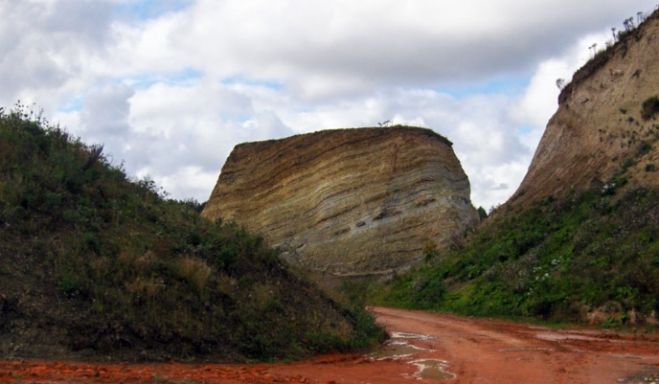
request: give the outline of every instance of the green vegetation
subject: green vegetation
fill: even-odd
[[[289,273],[281,264],[275,251],[263,245],[262,240],[231,223],[212,223],[198,216],[202,206],[194,201],[177,201],[165,199],[152,180],[130,181],[122,169],[111,165],[102,154],[102,147],[85,145],[57,127],[53,127],[19,107],[13,112],[5,113],[0,109],[0,317],[0,355],[34,357],[72,357],[143,359],[190,359],[205,358],[226,360],[296,358],[319,352],[340,351],[366,347],[382,337],[382,332],[364,312],[348,310],[325,296],[314,286]]]
[[[641,115],[644,120],[649,120],[653,118],[659,111],[659,96],[653,96],[644,101],[641,108]]]
[[[549,199],[529,209],[514,213],[510,212],[483,227],[459,248],[435,264],[428,264],[409,274],[397,277],[388,285],[369,291],[371,301],[380,304],[457,312],[461,314],[532,318],[555,321],[585,321],[588,312],[598,308],[604,312],[610,323],[620,324],[634,320],[629,317],[630,310],[646,315],[659,310],[659,191],[638,189],[619,197],[614,192],[592,191],[560,201]]]
[[[477,209],[477,212],[481,221],[486,219],[488,216],[488,215],[485,209],[482,206]]]

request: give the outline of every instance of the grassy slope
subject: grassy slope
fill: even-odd
[[[623,323],[631,320],[628,314],[631,309],[646,315],[659,311],[659,191],[637,189],[620,196],[594,191],[584,193],[562,202],[548,200],[529,209],[505,215],[467,238],[464,245],[437,257],[412,273],[398,277],[385,287],[370,293],[372,301],[389,305],[451,311],[463,314],[531,318],[558,321],[586,321],[588,311],[598,308],[609,314],[608,323]]]
[[[76,357],[141,359],[204,358],[227,360],[301,357],[310,353],[363,347],[382,335],[366,314],[347,310],[324,296],[313,286],[292,275],[279,263],[276,252],[264,246],[260,239],[231,224],[211,223],[199,217],[200,204],[165,200],[151,181],[130,182],[122,170],[109,164],[103,156],[94,159],[93,148],[72,139],[62,130],[47,127],[21,110],[3,115],[0,108],[0,356]]]

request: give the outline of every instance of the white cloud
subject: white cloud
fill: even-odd
[[[190,196],[186,198],[198,196],[205,196],[197,201],[205,201],[209,194],[208,186],[213,185],[217,182],[218,174],[214,171],[210,172],[196,166],[184,166],[179,168],[173,173],[163,176],[156,177],[154,180],[159,185],[171,196]]]
[[[48,114],[85,140],[104,143],[115,161],[125,160],[126,169],[133,175],[150,175],[176,198],[207,199],[223,162],[235,144],[327,128],[373,125],[384,120],[431,127],[450,139],[471,180],[474,204],[488,207],[504,201],[520,183],[547,120],[556,108],[556,77],[568,77],[588,56],[588,46],[597,40],[602,47],[611,27],[640,9],[651,9],[654,0],[587,0],[579,2],[563,0],[541,0],[533,2],[510,0],[459,2],[427,0],[409,1],[386,0],[336,1],[199,0],[195,2],[175,1],[172,6],[151,8],[153,2],[64,0],[38,1],[0,1],[0,85],[0,105],[11,105],[17,98],[38,103]],[[477,86],[503,78],[503,84],[493,91]],[[457,88],[469,89],[458,97],[449,90]],[[507,84],[507,78],[522,79],[521,84]]]
[[[3,87],[0,91],[0,104],[5,105],[12,104],[19,98],[27,102],[34,101],[49,109],[54,109],[60,99],[70,93],[71,84],[78,82],[77,75],[82,77],[83,68],[86,58],[103,53],[103,48],[109,44],[110,4],[106,1],[95,1],[72,0],[63,2],[47,1],[0,1],[0,53],[0,83]]]
[[[194,66],[219,79],[237,74],[255,78],[283,78],[288,85],[312,96],[334,89],[353,83],[359,89],[364,89],[364,83],[383,85],[429,85],[457,79],[472,81],[496,74],[529,69],[538,59],[558,53],[577,36],[610,23],[618,22],[634,6],[648,7],[650,0],[626,2],[593,0],[574,2],[562,0],[527,2],[508,0],[461,2],[442,2],[427,0],[404,2],[394,0],[332,1],[313,0],[277,2],[255,1],[200,1],[184,11],[126,30],[127,39],[114,57],[136,57],[134,61],[126,60],[127,67],[167,70],[174,66]]]

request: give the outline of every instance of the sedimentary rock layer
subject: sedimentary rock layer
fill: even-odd
[[[643,114],[643,104],[653,97],[659,96],[659,11],[655,11],[640,27],[627,33],[612,47],[598,54],[575,74],[571,82],[562,92],[559,99],[559,109],[549,122],[526,176],[518,190],[506,205],[511,206],[525,205],[551,196],[556,197],[565,196],[571,192],[596,187],[606,188],[616,182],[616,175],[624,175],[628,185],[659,188],[659,175],[652,169],[659,166],[659,151],[657,143],[659,136],[659,116]]]
[[[402,127],[329,130],[295,136],[286,139],[242,144],[236,146],[225,163],[216,186],[202,213],[204,217],[231,220],[263,235],[270,244],[281,247],[284,259],[305,269],[337,275],[363,275],[388,273],[407,267],[420,259],[427,250],[447,244],[451,238],[478,223],[477,215],[469,200],[470,190],[468,180],[447,139],[427,129]]]

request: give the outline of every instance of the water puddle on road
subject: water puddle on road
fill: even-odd
[[[390,335],[391,339],[387,341],[381,349],[369,355],[370,360],[401,360],[417,367],[417,372],[411,376],[405,376],[409,379],[423,379],[439,381],[452,380],[458,376],[448,371],[449,363],[445,360],[426,358],[420,359],[417,355],[421,353],[429,353],[435,351],[431,349],[420,347],[411,343],[411,340],[430,341],[436,337],[420,334],[401,332],[394,332]]]
[[[416,360],[409,362],[419,368],[418,372],[416,373],[416,377],[433,380],[451,380],[456,378],[456,375],[448,371],[449,365],[447,361],[434,359],[424,359],[420,360]]]
[[[426,340],[431,340],[435,338],[432,336],[420,334],[404,332],[392,332],[391,337],[391,339],[405,339]]]
[[[552,341],[568,341],[572,340],[585,341],[601,341],[601,339],[596,337],[582,335],[580,334],[567,333],[549,332],[536,333],[536,337],[543,340]]]
[[[659,384],[659,370],[658,372],[641,374],[625,378],[618,379],[617,382],[620,384]]]
[[[386,342],[383,348],[369,355],[370,358],[375,360],[396,359],[400,359],[412,356],[415,353],[422,351],[427,351],[427,349],[415,346],[406,342],[393,339]]]

